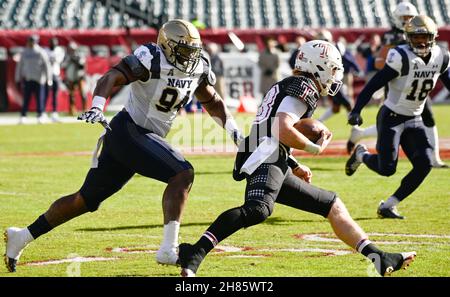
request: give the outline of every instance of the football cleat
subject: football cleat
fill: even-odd
[[[6,251],[4,256],[5,264],[9,272],[15,272],[17,263],[20,257],[23,250],[33,239],[30,233],[27,228],[22,229],[16,227],[12,227],[5,230],[4,235],[4,239],[5,243]]]
[[[399,214],[397,209],[395,206],[390,208],[386,207],[384,207],[384,201],[381,201],[377,210],[378,217],[381,218],[401,219],[402,219],[406,218],[405,217]]]
[[[195,277],[197,271],[204,257],[200,251],[196,251],[193,245],[186,243],[182,243],[179,247],[179,259],[181,267],[182,267],[181,272],[181,277]]]
[[[395,253],[385,253],[381,256],[381,260],[377,264],[375,260],[375,266],[378,272],[382,276],[390,276],[394,272],[402,269],[406,270],[409,265],[414,261],[417,254],[414,250],[413,252]]]
[[[177,247],[160,247],[156,254],[156,259],[157,263],[164,265],[170,265],[179,266],[178,258],[178,254]]]
[[[357,158],[357,154],[361,154],[365,152],[367,152],[367,148],[365,145],[359,144],[358,144],[354,150],[352,154],[346,163],[345,167],[345,171],[346,175],[350,176],[354,174],[354,173],[361,164],[363,162],[358,161]]]
[[[447,163],[439,162],[434,162],[433,164],[432,162],[432,167],[435,168],[449,168],[449,165],[445,164]]]

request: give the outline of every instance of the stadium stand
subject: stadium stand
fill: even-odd
[[[130,27],[156,27],[166,19],[176,18],[191,19],[196,17],[205,24],[207,28],[262,29],[309,27],[357,28],[370,27],[389,27],[392,7],[399,1],[393,0],[310,0],[299,1],[289,0],[232,0],[228,2],[223,0],[157,0],[102,0],[96,1],[68,0],[0,0],[0,27],[4,29],[20,29],[55,28],[73,29],[108,28],[112,29],[122,27],[126,25]],[[447,0],[413,0],[412,3],[417,6],[420,12],[425,13],[433,18],[439,26],[450,25],[449,4]]]

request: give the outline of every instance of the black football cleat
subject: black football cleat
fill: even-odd
[[[346,145],[347,153],[350,154],[351,154],[355,146],[355,143],[349,140],[348,140]]]
[[[183,243],[179,245],[179,262],[182,268],[181,271],[181,277],[195,277],[197,271],[205,255],[199,251],[197,251],[193,245],[187,243]]]
[[[405,217],[399,214],[396,207],[395,206],[391,208],[384,207],[384,201],[381,201],[377,210],[378,217],[381,218],[400,219],[404,219]]]
[[[390,276],[392,273],[401,269],[405,269],[406,270],[409,265],[414,261],[417,254],[414,250],[413,252],[395,253],[383,253],[379,261],[372,259],[373,262],[378,273],[382,276]],[[376,257],[380,257],[377,254]]]
[[[345,171],[346,175],[350,176],[354,174],[359,166],[360,166],[362,162],[358,161],[356,155],[357,157],[357,154],[366,152],[367,151],[367,147],[366,146],[362,144],[358,144],[355,148],[349,159],[347,161],[345,167]]]

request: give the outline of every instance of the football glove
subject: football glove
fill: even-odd
[[[102,111],[97,107],[92,107],[91,109],[87,111],[82,113],[77,119],[80,120],[85,120],[86,122],[95,123],[99,122],[105,128],[111,130],[111,129]]]
[[[348,123],[353,126],[357,125],[360,126],[363,122],[363,120],[360,114],[358,113],[350,113],[348,117]]]

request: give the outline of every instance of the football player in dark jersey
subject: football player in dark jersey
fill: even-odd
[[[290,154],[292,148],[304,150],[317,155],[323,151],[331,139],[331,132],[322,132],[321,137],[315,144],[294,128],[294,124],[301,118],[311,117],[320,96],[335,95],[342,84],[343,68],[341,55],[335,46],[328,42],[320,40],[314,40],[301,45],[293,75],[280,81],[272,86],[266,94],[259,108],[249,136],[241,143],[236,157],[233,177],[237,180],[246,179],[245,201],[243,205],[228,210],[219,215],[195,244],[182,243],[179,247],[179,258],[182,276],[194,276],[200,264],[207,254],[220,242],[239,230],[261,223],[271,215],[276,202],[301,210],[321,215],[328,219],[337,237],[373,261],[378,272],[383,276],[408,265],[416,256],[416,252],[402,253],[389,253],[382,251],[370,242],[367,235],[350,216],[345,206],[335,193],[311,185],[312,171],[306,166],[298,163]]]

